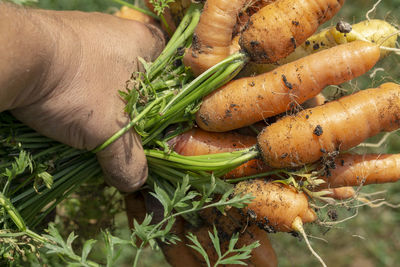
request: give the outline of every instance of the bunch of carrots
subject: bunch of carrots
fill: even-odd
[[[276,257],[265,232],[296,232],[303,236],[313,254],[325,265],[322,259],[310,246],[302,224],[319,221],[312,202],[321,201],[331,204],[338,200],[357,198],[357,192],[351,187],[379,183],[396,182],[400,177],[400,155],[350,154],[344,152],[383,131],[390,132],[400,128],[400,84],[386,83],[376,88],[363,90],[333,101],[326,101],[320,92],[328,85],[339,85],[364,74],[391,51],[396,51],[397,29],[385,21],[369,20],[353,25],[344,22],[315,34],[319,26],[333,17],[344,4],[345,0],[274,0],[245,1],[209,0],[202,4],[181,0],[176,2],[160,16],[164,28],[171,35],[170,41],[158,59],[152,63],[143,62],[147,73],[137,73],[133,89],[120,93],[127,101],[127,110],[132,116],[132,122],[94,151],[99,151],[133,127],[142,136],[149,167],[149,187],[177,187],[187,178],[193,189],[200,191],[208,185],[211,178],[216,180],[215,200],[228,191],[232,197],[251,194],[253,199],[240,209],[227,207],[223,210],[209,209],[197,213],[202,223],[178,220],[174,225],[177,236],[184,242],[189,240],[185,233],[189,231],[198,237],[210,259],[204,261],[197,252],[187,252],[187,246],[163,247],[172,266],[210,266],[218,263],[219,254],[211,249],[215,246],[206,234],[214,223],[221,236],[232,236],[236,231],[241,233],[236,246],[248,245],[258,240],[260,244],[244,262],[252,266],[277,266]],[[117,15],[124,18],[138,19],[136,12],[124,7]],[[222,239],[221,252],[228,251],[230,243]],[[156,23],[142,13],[139,19],[147,23]],[[142,215],[132,214],[130,220],[136,219]],[[184,252],[185,261],[170,255],[182,257]],[[176,28],[177,17],[182,20]],[[158,10],[149,3],[150,10]]]
[[[196,114],[196,125],[190,130],[168,140],[169,157],[179,154],[191,159],[200,156],[235,151],[244,155],[253,155],[238,167],[232,166],[221,171],[208,169],[229,183],[236,183],[233,195],[250,193],[255,197],[234,221],[239,222],[242,228],[255,233],[254,224],[268,232],[283,231],[294,231],[303,235],[308,243],[302,224],[317,221],[318,217],[309,203],[317,199],[331,203],[335,199],[357,198],[355,190],[351,187],[377,183],[396,182],[400,177],[397,166],[400,156],[371,154],[363,155],[342,153],[383,131],[390,132],[400,128],[400,85],[387,83],[373,89],[364,90],[328,103],[320,93],[327,85],[338,85],[364,74],[391,51],[396,51],[397,29],[385,21],[369,19],[354,25],[341,21],[336,26],[314,34],[319,26],[333,17],[343,5],[345,1],[294,1],[290,0],[264,1],[245,1],[207,0],[193,35],[191,45],[186,51],[183,58],[184,65],[189,67],[195,76],[200,76],[214,66],[233,55],[243,54],[242,60],[248,62],[236,78],[204,97]],[[274,260],[259,261],[260,256],[255,252],[248,263],[258,267],[277,264]],[[216,224],[225,227],[220,222],[209,220],[206,225]],[[314,255],[324,264],[323,260],[310,248]],[[254,240],[261,237],[254,233]],[[185,169],[184,165],[175,168]]]

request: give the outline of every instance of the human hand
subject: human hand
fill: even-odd
[[[11,110],[14,116],[40,133],[76,148],[91,150],[105,141],[130,120],[124,111],[125,104],[118,94],[118,90],[123,90],[132,72],[142,70],[138,57],[151,61],[157,57],[164,45],[163,33],[155,27],[99,13],[66,12],[37,10],[28,10],[0,3],[0,63],[0,111]],[[136,133],[130,131],[102,151],[98,152],[97,156],[104,172],[108,183],[125,192],[133,191],[143,184],[147,175],[147,166],[140,139]]]

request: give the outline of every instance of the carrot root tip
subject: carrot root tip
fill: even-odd
[[[327,266],[320,256],[316,253],[312,247],[304,230],[302,221],[300,217],[296,217],[293,222],[292,225],[292,229],[300,233],[303,237],[307,245],[307,246],[313,255],[321,262],[322,266],[326,267]]]

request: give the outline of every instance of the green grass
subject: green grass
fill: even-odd
[[[37,6],[41,8],[47,9],[60,10],[74,10],[89,11],[110,12],[114,7],[118,7],[119,5],[114,3],[110,0],[40,0]]]

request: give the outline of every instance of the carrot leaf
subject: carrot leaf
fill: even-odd
[[[162,15],[163,14],[165,9],[168,8],[168,5],[176,0],[150,0],[149,2],[153,5],[154,9],[154,10],[158,16]]]
[[[252,250],[260,245],[259,241],[257,241],[248,245],[245,245],[240,248],[234,248],[239,238],[239,233],[236,233],[231,237],[227,251],[223,252],[221,250],[221,242],[219,238],[218,233],[217,227],[213,224],[213,232],[208,232],[211,241],[213,245],[215,251],[218,256],[217,261],[211,265],[211,263],[207,253],[197,238],[193,233],[189,233],[185,236],[194,244],[186,244],[190,247],[199,253],[204,259],[207,265],[208,266],[217,266],[221,265],[230,264],[247,265],[243,260],[250,258],[250,254]]]
[[[204,259],[208,267],[210,267],[210,261],[208,255],[198,240],[198,238],[192,233],[190,233],[186,235],[187,239],[193,243],[193,246],[192,244],[188,244],[186,245],[190,247],[199,253]]]

